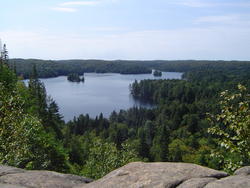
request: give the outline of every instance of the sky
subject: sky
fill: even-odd
[[[180,60],[184,59],[209,60],[250,60],[250,0],[78,0],[1,0],[0,19],[0,36],[2,43],[6,43],[9,53],[10,58],[60,59],[99,59],[114,60],[118,59],[135,60]]]

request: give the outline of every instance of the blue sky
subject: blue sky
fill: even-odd
[[[0,37],[4,43],[6,43],[9,50],[10,57],[52,59],[137,59],[141,60],[162,59],[170,60],[177,59],[240,60],[250,60],[250,0],[78,0],[10,0],[1,2],[1,7],[0,15],[1,19],[0,26]]]

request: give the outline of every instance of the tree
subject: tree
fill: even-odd
[[[170,132],[168,125],[166,125],[162,124],[158,129],[156,136],[155,136],[153,141],[153,145],[151,149],[151,154],[153,157],[154,161],[162,161],[164,162],[169,160],[169,135],[170,137],[169,130]]]
[[[146,137],[146,133],[144,128],[139,128],[138,133],[139,142],[138,149],[139,154],[142,158],[149,159],[150,156],[149,153],[150,148],[148,144],[147,143]]]
[[[35,117],[29,114],[24,111],[24,102],[15,89],[11,93],[5,90],[3,85],[0,82],[0,163],[14,166],[22,168],[35,169],[48,169],[52,170],[65,172],[69,170],[67,159],[67,155],[62,147],[55,139],[51,134],[47,134],[42,126],[40,121]]]
[[[109,143],[102,140],[96,137],[92,140],[93,143],[91,147],[89,152],[88,159],[82,170],[82,174],[89,177],[97,179],[103,176],[111,171],[124,165],[130,162],[137,161],[138,159],[136,151],[132,148],[131,148],[129,144],[126,143],[122,144],[122,149],[120,150],[117,149],[114,143]]]
[[[59,108],[56,102],[50,97],[49,96],[47,102],[48,104],[47,115],[45,123],[46,123],[45,126],[51,128],[52,132],[54,132],[56,136],[58,139],[62,139],[63,135],[62,134],[61,127],[62,129],[61,125],[63,125],[64,121],[63,122],[62,117],[60,113],[59,112]]]
[[[31,104],[32,102],[31,108],[31,112],[36,115],[43,121],[42,124],[46,126],[46,122],[45,121],[48,115],[47,95],[45,87],[43,83],[38,79],[38,75],[37,71],[36,66],[37,65],[33,64],[33,69],[30,77],[29,84],[29,89]]]
[[[0,61],[2,67],[3,64],[4,65],[8,66],[8,59],[9,61],[8,51],[5,43],[3,46],[3,48],[2,50],[2,46],[0,46],[0,57],[1,63]],[[0,44],[1,45],[1,43]]]
[[[221,110],[219,114],[215,115],[209,115],[209,120],[214,127],[208,129],[208,132],[215,136],[221,149],[216,152],[214,151],[212,155],[221,159],[224,169],[231,172],[242,166],[250,164],[250,111],[249,107],[250,101],[250,96],[245,87],[239,84],[238,87],[238,92],[234,94],[229,93],[227,90],[221,93],[222,100],[220,102]]]

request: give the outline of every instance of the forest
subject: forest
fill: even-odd
[[[8,62],[9,66],[16,70],[17,74],[25,78],[29,78],[32,71],[33,64],[35,64],[37,68],[38,78],[46,78],[60,76],[66,76],[72,73],[76,73],[80,75],[84,72],[109,73],[134,74],[151,73],[153,69],[162,71],[177,72],[187,72],[197,70],[205,70],[222,71],[234,72],[234,74],[244,69],[250,70],[250,63],[246,61],[208,61],[196,60],[162,61],[158,60],[152,61],[135,61],[116,60],[112,61],[98,60],[66,60],[54,61],[50,60],[28,59],[10,59]]]
[[[121,166],[133,161],[169,161],[195,163],[217,169],[223,169],[230,173],[240,166],[250,165],[250,112],[249,108],[250,98],[249,94],[250,78],[250,62],[172,61],[149,61],[145,62],[123,61],[110,62],[97,60],[48,61],[15,59],[9,60],[2,57],[0,71],[0,163],[27,169],[44,169],[76,174],[96,179]],[[60,113],[57,103],[52,98],[47,96],[46,88],[39,78],[57,76],[71,73],[94,72],[142,73],[151,72],[152,68],[162,71],[173,71],[184,72],[183,80],[151,80],[135,81],[130,87],[131,94],[139,100],[145,100],[154,103],[157,107],[152,109],[134,108],[113,112],[108,119],[101,114],[95,118],[90,118],[88,114],[83,114],[68,122],[64,122]],[[29,77],[29,83],[26,87],[21,79]]]

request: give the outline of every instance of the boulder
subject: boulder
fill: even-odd
[[[151,163],[135,162],[126,165],[118,169],[111,172],[99,180],[92,182],[92,180],[84,177],[68,174],[64,174],[50,171],[38,170],[25,170],[7,166],[0,165],[0,188],[152,188],[150,187],[159,188],[246,188],[250,187],[250,182],[249,167],[244,167],[237,170],[233,176],[228,176],[227,173],[188,163],[177,163],[163,162]]]
[[[249,188],[250,186],[250,176],[246,176],[236,175],[237,176],[232,176],[224,178],[221,179],[207,184],[205,187],[206,188]]]
[[[179,188],[202,188],[209,183],[214,181],[218,179],[215,178],[192,178],[190,179],[185,181],[178,186],[176,187]]]
[[[250,166],[247,166],[243,167],[235,171],[234,175],[250,175]]]
[[[79,184],[85,184],[90,182],[93,180],[83,177],[69,174],[65,174],[49,171],[23,170],[5,166],[0,166],[0,171],[2,175],[0,177],[0,183],[4,186],[0,186],[0,187],[4,187],[17,188],[21,188],[25,187],[32,188],[71,188]]]
[[[8,174],[12,174],[25,172],[25,170],[13,167],[2,165],[0,165],[0,176],[7,175]]]
[[[185,163],[177,163],[163,162],[151,163],[135,162],[124,166],[112,172],[100,179],[96,181],[89,184],[79,185],[75,187],[79,188],[84,187],[98,188],[102,187],[103,188],[137,188],[141,187],[146,188],[154,187],[155,188],[169,188],[176,187],[186,181],[193,178],[220,178],[228,176],[227,173],[211,169],[197,165],[193,164]],[[190,182],[198,185],[199,184],[197,180]]]

